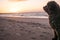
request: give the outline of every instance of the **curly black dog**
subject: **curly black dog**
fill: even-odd
[[[55,1],[51,1],[49,2],[48,2],[46,6],[43,7],[43,8],[45,11],[45,13],[46,11],[49,16],[49,22],[51,26],[54,30],[55,37],[51,40],[60,40],[60,7]]]

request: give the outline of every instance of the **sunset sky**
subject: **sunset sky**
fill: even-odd
[[[47,2],[52,0],[0,0],[0,13],[5,13],[18,12],[32,12],[36,11],[43,12],[43,6],[46,5]],[[59,1],[60,2],[59,0],[54,0],[57,1],[60,5]]]

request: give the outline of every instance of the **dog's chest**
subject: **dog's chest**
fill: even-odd
[[[49,20],[50,24],[55,27],[59,29],[60,29],[60,16],[56,16],[58,17],[50,17]]]

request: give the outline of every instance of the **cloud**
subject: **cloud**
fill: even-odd
[[[25,0],[9,0],[8,1],[16,2],[23,1],[27,1]]]

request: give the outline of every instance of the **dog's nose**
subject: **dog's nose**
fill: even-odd
[[[46,10],[47,8],[47,6],[44,6],[43,9]]]

